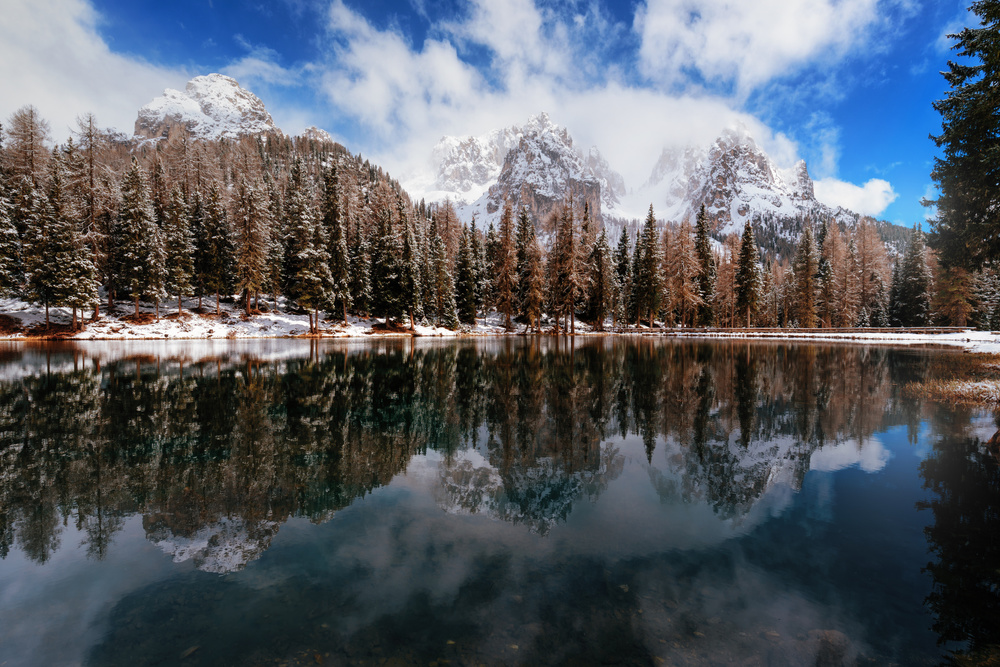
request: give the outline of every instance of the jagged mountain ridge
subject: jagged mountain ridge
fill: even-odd
[[[436,179],[430,196],[432,201],[453,200],[461,218],[494,221],[499,217],[505,202],[510,201],[515,207],[526,206],[537,220],[543,219],[571,193],[578,203],[587,202],[596,217],[602,210],[615,210],[625,192],[623,177],[612,169],[596,148],[591,148],[586,154],[577,147],[567,129],[555,124],[545,112],[529,118],[527,124],[492,131],[480,136],[445,137],[434,147],[433,158],[436,168]]]
[[[859,216],[842,208],[829,206],[818,201],[805,161],[800,161],[790,169],[780,169],[744,127],[728,128],[708,147],[689,146],[681,148],[664,149],[647,182],[637,194],[651,201],[660,217],[678,222],[695,218],[701,205],[705,205],[707,215],[715,224],[715,233],[720,236],[740,232],[745,222],[768,218],[783,222],[805,219],[833,219],[852,226]]]

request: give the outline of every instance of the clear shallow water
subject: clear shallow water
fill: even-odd
[[[289,341],[231,344],[103,344],[0,348],[0,664],[692,664],[940,664],[956,651],[978,660],[997,652],[1000,602],[1000,480],[995,457],[982,443],[997,430],[992,414],[906,398],[905,383],[931,376],[952,357],[944,353],[876,348],[606,340],[573,343],[558,340],[344,344]]]

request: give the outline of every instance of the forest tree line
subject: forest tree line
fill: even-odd
[[[46,307],[71,308],[75,329],[84,310],[100,316],[102,289],[110,311],[118,300],[130,300],[138,316],[140,300],[153,304],[158,318],[161,300],[175,300],[179,314],[183,298],[211,299],[218,315],[220,300],[238,299],[247,313],[280,307],[309,314],[311,330],[318,330],[321,312],[346,322],[349,314],[412,326],[422,322],[454,329],[496,311],[509,329],[575,331],[578,318],[598,329],[610,326],[843,327],[996,324],[1000,279],[991,271],[942,270],[917,229],[902,256],[892,260],[873,222],[863,217],[852,229],[832,221],[805,220],[793,257],[763,257],[748,222],[741,237],[715,238],[703,211],[694,222],[659,222],[651,205],[646,221],[633,236],[625,226],[613,240],[584,204],[581,210],[570,198],[544,221],[506,205],[498,225],[462,224],[450,203],[414,202],[386,172],[335,143],[279,136],[212,141],[192,140],[179,133],[164,141],[137,141],[99,127],[92,114],[81,117],[67,142],[51,147],[50,128],[31,105],[15,111],[0,132],[0,293]]]

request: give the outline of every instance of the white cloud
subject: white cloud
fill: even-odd
[[[892,455],[877,438],[872,438],[861,444],[853,440],[823,447],[813,452],[810,458],[810,469],[830,472],[857,465],[865,472],[872,473],[882,470],[888,462]]]
[[[54,141],[65,141],[79,114],[93,112],[99,123],[131,133],[138,108],[169,87],[180,88],[193,74],[182,70],[155,66],[136,58],[112,52],[97,32],[99,16],[86,0],[7,0],[4,4],[3,19],[0,23],[0,78],[3,82],[4,94],[0,96],[0,119],[5,120],[18,108],[32,103],[50,123]]]
[[[864,215],[876,216],[882,213],[898,196],[889,182],[882,179],[871,179],[861,186],[833,178],[825,178],[814,181],[816,199],[828,205],[839,206]]]
[[[856,46],[865,42],[871,30],[881,20],[880,0],[757,0],[753,2],[733,2],[729,0],[647,0],[637,11],[634,28],[642,40],[639,54],[641,70],[651,79],[672,84],[684,83],[694,70],[710,83],[730,85],[741,97],[760,85],[809,63],[837,61]]]

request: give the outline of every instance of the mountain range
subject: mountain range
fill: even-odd
[[[805,161],[788,168],[779,167],[743,126],[727,128],[711,145],[665,146],[645,183],[629,186],[595,147],[584,150],[575,143],[570,133],[543,112],[530,117],[525,124],[491,130],[479,136],[443,137],[431,152],[432,174],[416,179],[409,189],[411,197],[433,203],[451,200],[461,221],[476,220],[481,226],[498,221],[505,203],[527,207],[541,225],[570,195],[578,205],[587,204],[593,217],[615,233],[620,227],[636,227],[651,203],[659,220],[692,221],[703,204],[718,238],[741,231],[745,222],[751,220],[775,249],[794,244],[805,220],[833,219],[852,226],[861,216],[844,209],[831,207],[817,200]],[[134,137],[145,140],[165,138],[182,128],[190,137],[206,139],[234,138],[246,134],[281,134],[260,99],[226,75],[214,74],[193,78],[182,91],[169,89],[139,110]],[[333,141],[328,133],[312,126],[301,135],[309,140]]]

